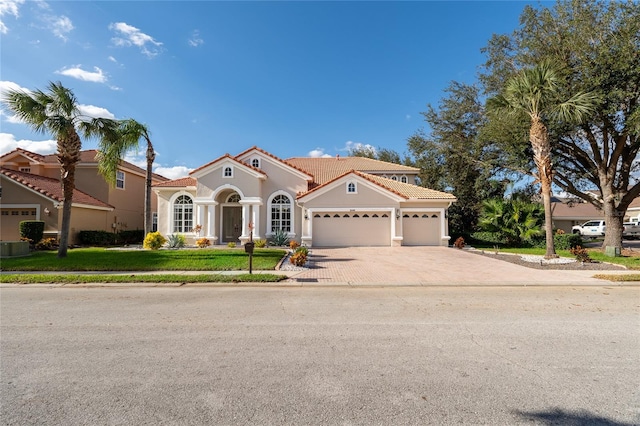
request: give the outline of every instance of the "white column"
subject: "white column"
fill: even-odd
[[[253,207],[253,211],[254,239],[260,239],[260,226],[259,228],[260,220],[260,205],[258,204],[254,204]]]
[[[245,204],[241,206],[243,210],[242,217],[242,234],[240,238],[244,238],[247,239],[249,235],[248,226],[249,220],[250,222],[250,206],[249,204]]]
[[[202,227],[200,232],[203,236],[206,232],[203,228],[203,224],[205,217],[205,209],[206,205],[200,204],[196,207],[198,207],[198,212],[197,216],[196,221],[193,226],[199,225]]]
[[[214,240],[214,244],[218,238],[216,235],[215,229],[216,206],[219,204],[216,202],[208,205],[207,225],[206,232],[207,236]]]

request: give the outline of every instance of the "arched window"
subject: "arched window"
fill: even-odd
[[[240,195],[237,193],[233,193],[229,195],[226,201],[228,203],[239,203],[241,199]]]
[[[232,167],[228,166],[224,168],[223,175],[225,177],[233,177],[233,171]]]
[[[406,175],[405,177],[404,174],[401,178],[401,182],[404,183],[408,183],[408,179]]]
[[[292,204],[291,200],[287,195],[279,194],[274,197],[271,202],[270,216],[271,222],[270,231],[273,232],[281,231],[288,232],[292,232]]]
[[[356,193],[357,191],[356,184],[353,182],[349,182],[347,185],[347,193]]]
[[[260,166],[260,164],[259,159],[255,158],[251,160],[251,163],[252,167],[257,168],[261,167]]]
[[[396,175],[392,175],[391,178],[391,180],[395,181],[399,180],[398,179]]]
[[[193,202],[190,196],[184,195],[180,195],[175,201],[173,205],[173,232],[182,233],[190,232],[193,227]]]

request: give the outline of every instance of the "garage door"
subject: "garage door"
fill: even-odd
[[[316,213],[313,217],[313,246],[320,247],[328,247],[373,246],[391,246],[390,223],[390,213],[372,212],[357,212],[346,212]]]
[[[440,245],[441,239],[441,226],[440,213],[426,212],[419,212],[415,213],[407,213],[403,214],[403,220],[402,224],[403,228],[403,245],[413,246],[420,245]]]

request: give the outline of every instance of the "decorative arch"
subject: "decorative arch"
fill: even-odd
[[[194,204],[195,196],[187,191],[180,191],[174,194],[173,194],[169,201],[169,209],[168,216],[170,219],[168,225],[168,233],[191,233],[194,226],[195,202]]]
[[[224,191],[229,190],[235,191],[236,192],[240,195],[241,199],[245,199],[245,195],[243,193],[237,186],[229,184],[225,184],[218,187],[214,190],[211,196],[211,198],[215,201],[219,194]]]

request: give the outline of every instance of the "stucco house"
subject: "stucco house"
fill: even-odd
[[[181,233],[192,243],[197,237],[206,237],[216,244],[232,242],[244,243],[251,239],[269,238],[277,231],[286,232],[290,238],[308,246],[389,246],[412,245],[449,245],[447,209],[456,200],[453,195],[421,187],[414,184],[420,169],[361,157],[303,158],[281,159],[257,147],[253,147],[234,156],[227,154],[192,171],[188,177],[165,182],[153,186],[158,199],[158,231],[165,235]],[[199,233],[193,231],[199,225]]]
[[[41,220],[45,222],[45,236],[59,238],[59,231],[61,227],[63,195],[60,177],[60,165],[55,154],[43,155],[19,148],[0,156],[0,241],[19,241],[19,222],[25,220]],[[128,162],[122,161],[117,172],[117,181],[115,187],[110,186],[98,172],[97,150],[84,150],[77,165],[71,217],[70,242],[77,243],[78,232],[84,230],[101,230],[111,232],[123,230],[144,229],[144,214],[145,170]],[[165,177],[154,174],[152,180],[155,184],[168,181]],[[154,196],[152,202],[152,210],[156,212],[156,201]]]

